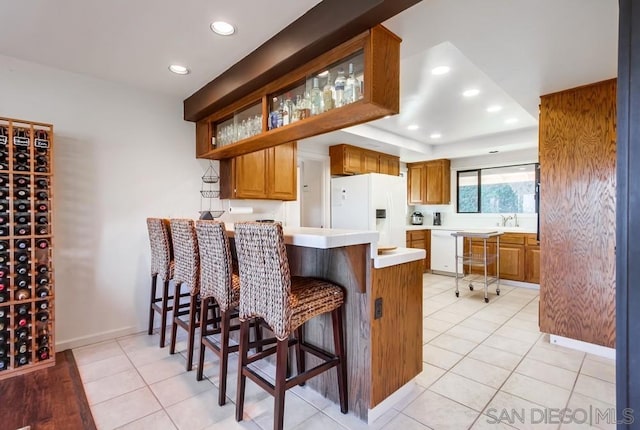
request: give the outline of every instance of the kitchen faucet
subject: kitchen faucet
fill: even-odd
[[[505,227],[508,221],[514,218],[510,215],[509,216],[501,215],[501,220],[502,218],[501,224],[504,228]]]
[[[514,223],[514,227],[519,227],[519,225],[517,215],[518,214],[514,213],[513,218]]]

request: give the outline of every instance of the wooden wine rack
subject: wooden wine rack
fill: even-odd
[[[0,380],[50,366],[55,365],[54,302],[54,279],[52,256],[52,203],[53,199],[52,178],[53,125],[0,117]]]

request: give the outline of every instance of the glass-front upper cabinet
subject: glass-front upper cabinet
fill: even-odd
[[[263,127],[262,102],[259,101],[254,104],[244,109],[234,113],[230,118],[227,118],[214,124],[213,137],[212,142],[213,150],[262,133]]]
[[[286,89],[270,96],[269,101],[269,114],[267,125],[269,130],[275,129],[361,100],[364,96],[364,51],[360,50],[354,54],[310,75]]]

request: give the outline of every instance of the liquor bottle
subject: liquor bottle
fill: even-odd
[[[36,188],[41,189],[47,189],[48,187],[48,180],[45,178],[38,178],[36,181]]]
[[[39,239],[37,242],[37,247],[40,249],[45,249],[49,247],[49,241],[46,239]]]
[[[334,82],[335,100],[335,106],[340,107],[345,104],[344,99],[346,81],[346,77],[343,68],[338,68],[337,76]]]
[[[47,322],[49,319],[49,312],[45,310],[46,311],[38,311],[36,314],[36,320],[40,322]]]
[[[335,89],[332,84],[331,74],[329,73],[327,76],[327,82],[323,89],[323,111],[329,111],[335,107],[335,99],[334,95]]]
[[[269,119],[268,123],[269,129],[270,130],[274,129],[278,127],[278,122],[279,112],[277,108],[276,109],[278,99],[275,96],[272,100],[272,110],[269,115]]]
[[[311,115],[317,115],[323,112],[323,105],[324,107],[323,98],[323,94],[319,87],[319,78],[315,77],[312,81],[313,84],[310,95],[311,107]]]
[[[39,298],[44,298],[48,297],[49,293],[49,291],[48,287],[44,286],[41,286],[37,288],[36,292],[36,296]]]
[[[30,194],[28,189],[26,188],[20,188],[14,191],[14,198],[17,199],[24,200],[29,198]]]
[[[17,249],[24,250],[28,249],[30,246],[30,241],[26,239],[19,239],[15,241],[15,245]]]
[[[310,93],[306,91],[304,96],[298,95],[299,99],[296,101],[296,105],[298,113],[298,119],[301,120],[311,117],[311,108]]]
[[[290,93],[287,93],[286,98],[284,104],[283,121],[283,125],[287,125],[293,122],[294,110],[294,106],[291,97]]]
[[[361,91],[361,85],[359,80],[355,76],[353,63],[349,63],[349,74],[346,81],[345,87],[344,104],[352,103],[361,99],[362,98]]]
[[[284,101],[282,100],[280,100],[278,110],[277,124],[277,128],[282,127],[284,124]]]
[[[22,288],[15,291],[15,300],[20,301],[29,299],[31,295],[30,290],[26,288]]]

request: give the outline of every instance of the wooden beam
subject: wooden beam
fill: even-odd
[[[226,71],[184,100],[184,119],[195,122],[238,99],[260,88],[273,80],[302,65],[319,55],[409,8],[423,0],[324,0]]]

